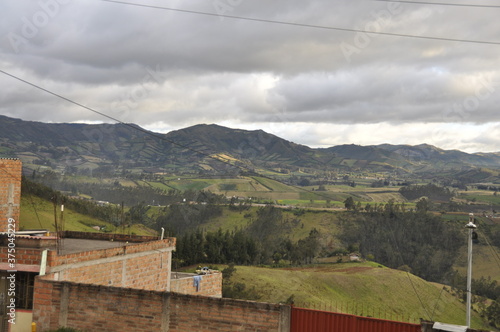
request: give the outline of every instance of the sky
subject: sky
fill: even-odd
[[[379,1],[375,0],[136,0],[128,2],[145,6],[99,0],[1,0],[0,8],[0,114],[25,120],[48,122],[113,123],[108,117],[163,133],[203,123],[250,130],[260,129],[296,143],[314,147],[327,147],[344,144],[373,145],[386,143],[415,145],[425,143],[449,150],[456,149],[467,152],[500,152],[500,37],[500,7],[483,7],[495,3],[491,0],[474,1],[450,0],[447,4]],[[97,111],[93,112],[25,83],[30,83]]]

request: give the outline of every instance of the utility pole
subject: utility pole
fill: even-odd
[[[474,230],[478,227],[474,223],[474,217],[473,213],[469,213],[469,223],[465,226],[468,230],[468,257],[467,280],[467,286],[466,293],[467,297],[466,312],[466,326],[470,329],[471,313],[471,296],[472,268],[472,242]]]

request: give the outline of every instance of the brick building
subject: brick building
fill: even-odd
[[[160,239],[157,237],[96,233],[73,232],[69,231],[60,232],[58,237],[52,236],[43,230],[29,231],[19,231],[21,180],[21,162],[16,159],[1,159],[0,160],[0,314],[2,318],[0,325],[0,332],[31,331],[34,310],[39,313],[43,312],[43,298],[48,296],[37,285],[35,280],[39,278],[47,281],[68,282],[98,286],[109,286],[145,291],[170,292],[172,285],[179,293],[221,297],[222,293],[222,276],[219,272],[209,276],[203,276],[203,281],[199,281],[197,276],[190,274],[183,274],[171,280],[171,266],[172,252],[175,248],[175,238]],[[37,293],[42,294],[39,299],[40,309],[35,308],[34,297]],[[40,317],[42,326],[48,320]],[[196,286],[193,280],[198,280]],[[49,321],[50,327],[54,323]]]

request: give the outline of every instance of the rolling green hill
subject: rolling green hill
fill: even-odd
[[[272,302],[284,302],[293,297],[295,306],[304,307],[404,321],[419,322],[419,318],[461,325],[465,325],[465,305],[452,292],[449,287],[431,283],[405,272],[384,267],[375,262],[357,263],[325,264],[291,268],[272,268],[237,266],[235,272],[230,279],[232,283],[240,283],[245,285],[244,289],[249,290],[259,297],[259,301]],[[478,313],[474,311],[472,327],[479,328],[487,328],[480,318]]]
[[[327,174],[334,172],[370,171],[375,172],[395,172],[399,174],[425,174],[435,176],[443,173],[452,177],[460,172],[464,181],[487,179],[491,181],[499,181],[498,171],[466,173],[479,168],[499,169],[500,153],[469,154],[453,150],[444,150],[425,144],[414,146],[384,144],[377,146],[342,145],[324,149],[315,149],[288,141],[260,130],[252,131],[202,124],[162,134],[155,133],[131,124],[50,124],[23,120],[0,116],[0,156],[21,158],[26,170],[54,170],[70,175],[85,175],[105,177],[115,177],[120,174],[152,173],[193,174],[208,176],[232,176],[248,173],[270,174],[274,176],[294,174]]]

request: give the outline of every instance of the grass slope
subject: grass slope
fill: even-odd
[[[297,268],[269,268],[238,266],[232,278],[233,282],[240,282],[246,285],[246,289],[254,287],[261,297],[259,301],[276,303],[285,301],[294,294],[295,305],[299,307],[309,307],[347,313],[368,315],[374,317],[417,322],[421,318],[461,325],[465,325],[465,305],[439,285],[429,283],[415,276],[402,271],[390,269],[371,262],[364,263],[348,263],[321,265]],[[472,326],[476,328],[486,328],[478,315],[474,314]]]
[[[326,245],[332,245],[339,242],[337,236],[340,230],[338,214],[326,211],[321,211],[303,210],[305,214],[295,215],[294,212],[300,211],[296,209],[282,209],[284,222],[291,225],[287,232],[280,234],[290,238],[293,241],[297,241],[308,236],[311,230],[315,228],[319,231],[321,235],[322,243]],[[204,231],[216,231],[220,228],[223,231],[233,231],[247,228],[257,217],[257,210],[260,208],[255,206],[240,212],[224,208],[222,215],[212,219],[200,226]]]
[[[473,244],[473,265],[472,274],[474,279],[478,279],[482,277],[487,278],[489,277],[493,280],[495,280],[500,283],[500,252],[498,248],[489,246],[484,244]],[[466,275],[467,271],[467,249],[465,245],[461,251],[454,268],[459,271],[462,275]]]
[[[32,229],[47,229],[55,232],[54,209],[52,203],[37,197],[22,196],[21,203],[20,228],[25,230]],[[118,228],[111,224],[82,214],[78,213],[66,208],[64,212],[64,230],[88,232],[97,232],[91,226],[106,226],[106,229],[116,233],[143,235],[157,235],[155,231],[149,229],[139,224],[124,228],[120,227]],[[60,211],[58,211],[58,221],[60,217]]]

